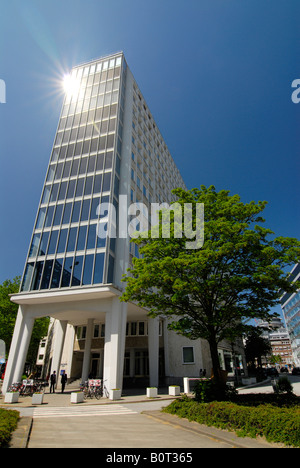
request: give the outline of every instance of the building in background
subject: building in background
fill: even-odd
[[[292,294],[288,293],[284,294],[281,299],[281,306],[289,334],[290,335],[293,358],[295,366],[300,367],[300,291],[296,291],[298,292]],[[292,269],[290,277],[290,281],[293,282],[300,279],[300,264],[298,264]]]
[[[270,343],[272,351],[272,355],[281,357],[281,361],[280,365],[285,366],[292,366],[293,362],[293,358],[290,339],[288,331],[280,318],[272,318],[271,322],[267,322],[260,320],[257,322],[257,326],[263,330],[262,337]],[[264,362],[267,363],[268,359]]]
[[[47,341],[41,349],[39,362],[46,376],[54,370],[58,373],[65,371],[70,379],[86,380],[89,375],[104,378],[107,389],[122,388],[123,384],[136,385],[142,382],[157,386],[160,381],[169,382],[188,376],[198,376],[200,369],[207,369],[208,375],[212,366],[207,344],[202,340],[192,342],[167,330],[167,321],[147,317],[147,311],[133,304],[120,303],[119,298],[124,288],[122,276],[139,252],[137,246],[130,242],[128,232],[130,221],[132,231],[141,229],[141,225],[150,221],[150,205],[154,202],[160,203],[173,201],[171,190],[178,187],[185,188],[185,184],[122,53],[118,53],[73,68],[69,77],[65,80],[66,92],[29,248],[20,292],[11,299],[20,305],[3,387],[4,392],[12,382],[18,381],[22,373],[34,321],[37,317],[50,316],[51,322]],[[231,347],[225,344],[219,348],[225,365],[229,368],[232,360]],[[134,202],[140,209],[139,217],[128,209]],[[242,361],[242,351],[235,352],[235,360]]]

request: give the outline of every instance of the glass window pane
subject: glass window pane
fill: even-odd
[[[84,175],[86,173],[87,169],[88,158],[86,157],[84,158],[82,158],[80,164],[79,173],[80,175]]]
[[[50,200],[50,202],[55,202],[57,198],[59,186],[59,183],[54,183],[56,184],[53,184]]]
[[[88,284],[92,284],[92,275],[93,269],[94,255],[86,255],[85,260],[84,270],[82,282],[83,285]]]
[[[43,256],[46,255],[48,242],[49,236],[49,232],[44,232],[42,236],[42,237],[39,250],[39,256]]]
[[[58,236],[59,231],[52,231],[50,239],[48,251],[48,255],[54,254],[56,250],[56,248]]]
[[[112,162],[113,152],[107,152],[105,160],[105,165],[104,169],[111,169],[112,167]]]
[[[97,155],[96,166],[96,171],[103,170],[104,156],[104,154],[102,153]]]
[[[91,176],[86,178],[86,182],[85,186],[84,195],[90,195],[92,192],[93,180],[93,176]]]
[[[101,191],[101,187],[103,175],[101,174],[97,174],[95,177],[94,184],[93,193],[100,193]]]
[[[194,348],[192,347],[183,347],[183,363],[187,363],[186,364],[190,363],[194,363]]]
[[[76,181],[77,180],[74,179],[70,180],[67,193],[67,198],[73,198],[75,193]]]
[[[54,263],[53,270],[53,272],[51,284],[51,289],[55,288],[59,288],[61,275],[62,269],[63,259],[56,259]]]
[[[45,227],[49,227],[53,224],[52,223],[54,212],[55,207],[53,206],[49,206],[48,208],[46,217],[45,222]]]
[[[35,267],[32,284],[32,290],[37,290],[39,289],[40,281],[42,273],[44,263],[42,260],[41,262],[37,262]]]
[[[65,208],[63,218],[62,224],[69,224],[70,220],[72,205],[72,203],[67,203],[65,206]]]
[[[66,243],[68,230],[66,229],[64,229],[60,231],[60,236],[58,246],[57,253],[64,253],[66,248]]]
[[[82,221],[87,221],[89,218],[89,212],[91,200],[89,198],[88,200],[84,200],[82,205],[81,220]]]
[[[43,277],[41,283],[40,289],[48,289],[50,284],[50,279],[52,270],[53,260],[47,260],[45,263],[45,269],[44,267]]]
[[[61,287],[69,287],[70,285],[71,274],[73,265],[73,257],[69,258],[66,258],[65,260],[64,267],[62,275],[62,278]]]
[[[47,204],[49,201],[50,196],[51,186],[46,186],[44,189],[43,198],[42,196],[42,201],[41,203],[43,204]]]
[[[107,278],[107,283],[113,283],[114,275],[114,259],[110,254],[109,256],[109,262]]]
[[[77,251],[80,250],[85,250],[86,238],[87,230],[87,226],[81,226],[79,229],[78,239],[77,244]]]
[[[62,182],[61,186],[60,187],[59,193],[58,200],[64,200],[66,196],[67,184],[69,183],[65,182]]]
[[[111,175],[111,173],[105,173],[103,177],[103,183],[102,192],[105,192],[110,191]]]
[[[104,253],[100,253],[102,254],[97,254],[95,260],[94,279],[93,283],[95,284],[99,284],[103,283],[103,278],[104,258]]]
[[[25,272],[22,286],[21,291],[28,291],[30,287],[33,271],[34,267],[34,263],[28,263],[26,267],[26,271]]]
[[[81,283],[81,276],[82,272],[83,262],[84,257],[82,256],[76,256],[75,259],[73,267],[73,273],[71,286],[79,286]]]
[[[88,231],[87,249],[93,249],[95,248],[96,240],[96,224],[92,225],[90,225]]]
[[[81,205],[81,201],[78,201],[74,203],[73,211],[72,216],[71,223],[78,222],[79,220]]]
[[[94,198],[92,201],[90,216],[90,219],[98,219],[97,210],[98,207],[100,203],[100,198]]]
[[[65,164],[63,174],[63,178],[66,178],[70,176],[71,162],[72,161],[67,161]]]
[[[41,208],[39,212],[38,218],[37,220],[36,229],[41,229],[43,226],[45,217],[46,209],[47,208]]]
[[[76,193],[75,196],[78,197],[82,196],[83,194],[84,183],[85,179],[83,178],[79,179],[78,180],[76,189]]]
[[[56,226],[60,225],[62,216],[63,206],[64,205],[57,205],[54,218],[53,225]]]
[[[30,249],[29,253],[29,257],[34,257],[38,254],[38,250],[40,239],[40,234],[35,234],[37,235],[34,235]]]
[[[79,163],[80,160],[78,159],[74,159],[76,160],[73,160],[71,172],[71,176],[77,176],[78,171]]]
[[[78,229],[76,226],[75,228],[71,228],[69,234],[67,249],[67,252],[71,252],[75,250],[75,246],[77,234]]]

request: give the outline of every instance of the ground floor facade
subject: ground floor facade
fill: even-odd
[[[184,377],[198,377],[202,375],[210,376],[212,365],[208,345],[204,339],[192,341],[168,330],[168,320],[160,318],[149,318],[146,310],[140,308],[133,304],[120,302],[120,291],[112,286],[45,293],[23,293],[11,299],[20,304],[2,391],[5,393],[9,385],[20,380],[22,375],[35,318],[48,316],[51,318],[48,336],[42,343],[37,362],[40,375],[47,379],[55,369],[58,378],[63,373],[67,374],[68,382],[79,380],[83,382],[91,378],[103,379],[108,390],[115,388],[157,386],[177,384],[182,385]],[[244,375],[246,367],[242,348],[234,348],[227,343],[222,343],[219,349],[220,364],[232,376],[236,373]]]

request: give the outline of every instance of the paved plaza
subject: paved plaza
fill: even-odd
[[[248,438],[238,438],[234,433],[204,426],[161,412],[161,408],[167,405],[175,399],[162,390],[157,398],[148,399],[142,390],[123,394],[122,399],[114,402],[104,398],[99,400],[89,399],[82,404],[75,405],[70,403],[70,392],[50,394],[46,392],[44,396],[44,404],[40,406],[32,406],[30,397],[21,397],[18,404],[12,405],[4,404],[4,397],[0,396],[0,406],[16,409],[20,412],[21,418],[17,430],[14,434],[11,445],[12,448],[102,448],[110,449],[125,448],[185,449],[206,448],[273,448],[279,446],[260,440],[255,440]],[[269,381],[264,384],[250,389],[242,389],[239,391],[250,393],[273,392]],[[300,395],[300,378],[290,376],[294,389],[294,393]]]

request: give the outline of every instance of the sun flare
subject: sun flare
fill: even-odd
[[[63,87],[65,91],[68,96],[73,96],[78,94],[80,87],[79,81],[73,76],[69,75],[65,75],[63,81]]]

